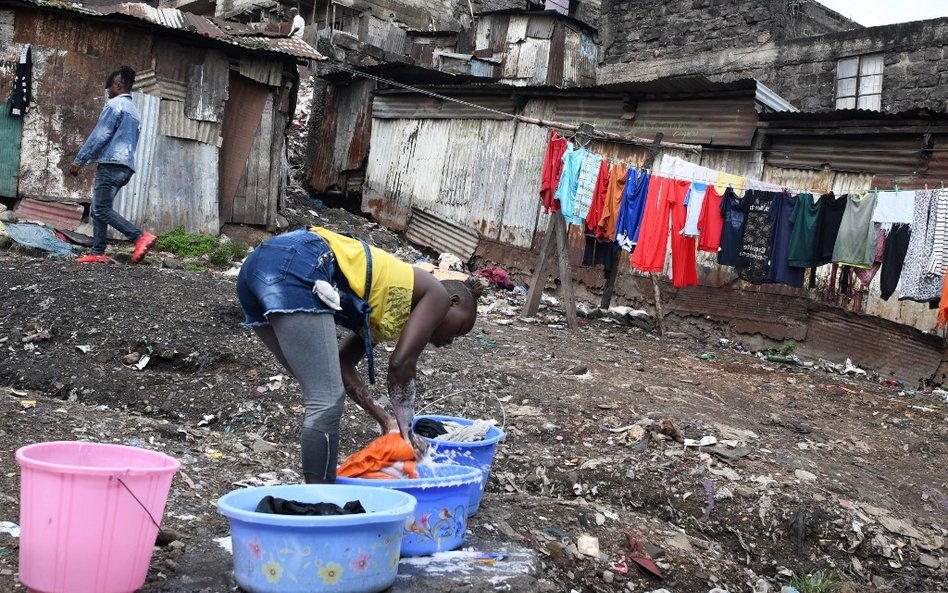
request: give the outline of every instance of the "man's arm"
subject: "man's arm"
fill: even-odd
[[[81,148],[70,167],[70,174],[77,175],[79,166],[86,163],[105,146],[110,142],[113,135],[118,126],[120,118],[120,114],[113,108],[107,104],[103,109],[98,121],[95,127]]]

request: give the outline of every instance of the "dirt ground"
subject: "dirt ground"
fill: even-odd
[[[772,362],[745,351],[726,332],[688,331],[689,319],[668,319],[672,335],[663,337],[612,316],[584,320],[576,333],[560,329],[564,316],[552,300],[534,319],[521,316],[522,292],[491,290],[482,298],[476,330],[447,349],[428,349],[421,359],[419,412],[496,419],[505,431],[481,509],[468,527],[475,535],[519,543],[538,552],[542,591],[706,592],[715,587],[731,591],[779,591],[793,578],[821,570],[850,582],[849,591],[948,591],[948,432],[945,395],[884,384],[871,374],[842,374],[815,360],[812,368]],[[232,273],[175,270],[161,266],[163,254],[150,254],[143,265],[129,266],[125,247],[110,265],[82,266],[16,247],[0,252],[0,520],[18,523],[19,469],[12,454],[18,447],[41,441],[81,439],[129,444],[162,451],[182,461],[167,507],[164,525],[178,531],[180,540],[155,551],[145,591],[171,593],[233,591],[227,566],[218,566],[215,583],[188,575],[191,565],[180,559],[216,549],[229,526],[215,511],[215,499],[241,484],[297,482],[300,465],[297,430],[302,410],[298,386],[242,325]],[[283,213],[293,227],[308,221],[357,232],[412,262],[421,252],[367,219],[298,199]],[[349,402],[343,420],[342,453],[354,452],[377,434],[369,418]],[[0,591],[24,590],[16,579],[18,539],[0,532]],[[661,580],[632,563],[627,534],[646,545],[664,576]],[[597,537],[600,553],[596,558],[578,551],[581,536]],[[386,348],[377,345],[378,367],[385,369]],[[847,358],[842,344],[836,364]]]

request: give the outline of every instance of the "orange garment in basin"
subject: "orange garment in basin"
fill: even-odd
[[[415,452],[411,445],[404,440],[399,433],[389,433],[376,438],[361,450],[349,456],[337,469],[337,476],[359,478],[386,479],[392,479],[396,477],[381,471],[401,463],[401,471],[413,479],[419,477],[415,465]]]

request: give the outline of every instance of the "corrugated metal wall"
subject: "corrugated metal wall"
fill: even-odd
[[[129,221],[140,225],[145,219],[148,207],[151,178],[155,169],[156,157],[155,151],[158,140],[158,130],[161,99],[156,96],[135,91],[132,95],[141,117],[141,125],[138,149],[136,155],[137,164],[136,172],[125,187],[120,190],[113,208]],[[125,237],[110,227],[109,236],[116,239]],[[152,233],[156,230],[147,229]]]

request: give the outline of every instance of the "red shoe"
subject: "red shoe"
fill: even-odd
[[[135,245],[131,260],[133,264],[139,263],[153,246],[157,239],[156,235],[146,232],[138,239]]]
[[[74,262],[82,264],[93,263],[107,263],[107,256],[103,255],[90,254],[84,256],[78,257]]]

